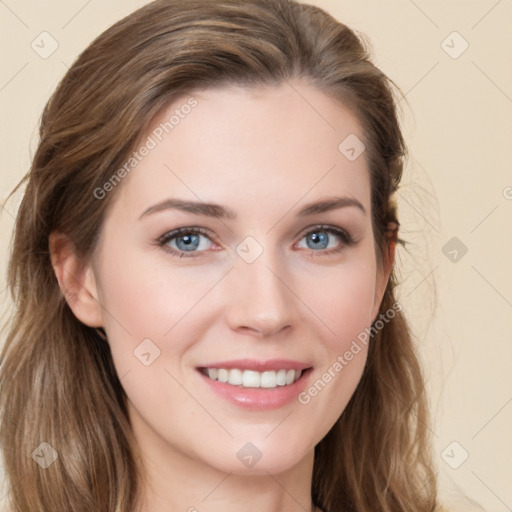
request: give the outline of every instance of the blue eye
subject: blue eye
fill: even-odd
[[[162,247],[165,251],[176,257],[199,257],[206,251],[211,240],[211,235],[209,231],[202,228],[189,227],[191,228],[180,228],[164,235],[158,239],[157,245]],[[302,239],[307,238],[307,249],[312,249],[313,253],[317,253],[321,256],[341,252],[344,248],[355,244],[354,240],[346,231],[330,226],[321,225],[311,229],[300,238]],[[333,238],[333,235],[342,241],[329,248],[329,238]],[[171,243],[175,244],[175,247],[170,246]]]
[[[320,249],[325,253],[329,253],[338,252],[342,250],[344,246],[348,246],[353,244],[353,241],[349,234],[342,230],[329,226],[320,226],[310,231],[302,238],[306,238],[307,242],[307,248],[312,249]],[[334,235],[343,241],[344,245],[335,244],[334,246],[328,247],[329,241],[329,235]]]
[[[165,235],[158,240],[158,244],[167,252],[178,257],[195,257],[201,254],[194,254],[194,252],[204,252],[205,244],[201,244],[201,237],[208,239],[209,232],[201,228],[180,228]],[[175,249],[169,245],[171,242],[175,242],[177,247]],[[204,250],[199,251],[195,251],[200,247]]]

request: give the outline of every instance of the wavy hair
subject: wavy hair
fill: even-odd
[[[102,224],[116,191],[98,201],[94,194],[127,159],[156,115],[179,95],[214,86],[231,85],[255,87],[302,79],[352,110],[363,127],[371,186],[372,222],[378,264],[382,264],[390,243],[407,244],[399,236],[395,194],[401,180],[407,152],[398,121],[396,85],[372,63],[365,39],[318,7],[289,0],[158,0],[144,6],[107,29],[80,54],[47,103],[41,116],[38,146],[29,171],[11,193],[26,185],[14,228],[8,271],[8,284],[14,306],[1,356],[0,379],[0,439],[6,473],[10,483],[9,505],[12,512],[42,511],[63,512],[133,512],[140,479],[139,458],[126,408],[126,397],[107,345],[95,329],[82,324],[73,314],[53,272],[48,237],[53,230],[67,234],[80,257],[89,259],[97,243]],[[428,431],[429,419],[423,375],[404,313],[397,310],[395,317],[371,337],[367,362],[359,385],[338,421],[316,447],[311,491],[313,502],[327,512],[431,512],[439,509]],[[30,457],[43,440],[56,449],[60,457],[45,470]],[[395,303],[396,274],[393,268],[379,312],[387,312]]]

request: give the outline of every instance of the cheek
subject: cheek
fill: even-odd
[[[345,266],[341,266],[337,275],[317,275],[315,293],[309,292],[308,299],[327,329],[322,330],[326,333],[321,340],[322,364],[318,368],[309,386],[298,398],[298,402],[321,419],[321,428],[326,434],[342,413],[357,387],[366,363],[375,292],[375,268],[370,259],[360,258],[358,262]]]
[[[325,348],[331,352],[344,350],[359,333],[371,325],[375,296],[375,268],[371,260],[354,257],[351,262],[340,266],[336,272],[324,269],[323,273],[318,272],[313,279],[309,278],[301,293],[311,310],[319,318],[326,328],[326,332],[331,334],[324,338]],[[314,286],[310,285],[314,281]]]
[[[110,257],[102,263],[100,301],[102,305],[104,319],[113,355],[119,374],[123,374],[132,368],[139,345],[145,343],[142,347],[153,347],[146,340],[150,340],[157,348],[151,348],[157,354],[159,349],[169,360],[184,352],[193,336],[185,336],[191,327],[195,330],[202,325],[193,321],[199,315],[204,315],[203,305],[205,296],[219,279],[218,271],[211,269],[207,271],[194,267],[186,268],[166,262],[161,256],[155,257],[155,253],[141,254],[119,254],[114,245],[105,249]]]
[[[183,414],[191,421],[198,416],[202,424],[208,420],[195,405],[188,392],[189,386],[182,387],[183,375],[179,367],[184,355],[198,337],[197,322],[193,321],[202,307],[201,299],[219,278],[199,277],[196,271],[156,263],[149,256],[125,255],[117,259],[113,250],[111,259],[105,262],[102,275],[102,302],[105,312],[104,318],[113,360],[119,377],[130,402],[135,405],[135,411],[151,423],[155,422],[161,431],[165,431],[168,438],[181,438],[184,442],[188,431],[173,420],[178,413]]]

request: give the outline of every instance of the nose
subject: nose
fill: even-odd
[[[247,334],[248,333],[261,338],[267,338],[275,336],[295,325],[296,313],[294,308],[296,303],[287,272],[280,271],[275,259],[271,254],[271,250],[266,250],[256,261],[249,263],[237,257],[233,268],[229,275],[229,282],[225,284],[228,295],[227,302],[227,320],[231,329]]]

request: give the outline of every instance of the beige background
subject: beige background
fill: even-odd
[[[402,235],[410,244],[408,252],[400,248],[397,261],[403,281],[399,298],[413,323],[430,390],[433,419],[432,436],[443,496],[458,510],[470,510],[469,505],[450,494],[450,487],[479,502],[488,512],[501,512],[512,508],[512,442],[510,434],[512,423],[511,335],[512,319],[512,176],[509,150],[512,140],[512,2],[508,0],[448,1],[408,0],[365,1],[319,0],[310,2],[324,8],[351,27],[367,35],[373,46],[374,61],[402,88],[409,106],[402,100],[404,130],[411,154],[399,196]],[[1,149],[1,200],[26,172],[37,141],[37,122],[46,100],[75,57],[104,29],[145,2],[141,0],[80,0],[33,2],[26,0],[0,0],[0,33],[3,65],[0,69]],[[9,305],[4,288],[8,245],[20,196],[18,193],[0,217],[1,265],[0,299],[4,308]],[[45,30],[58,42],[58,49],[45,60],[31,48],[31,44]],[[467,451],[468,457],[456,470],[454,466],[461,462]],[[461,243],[468,249],[462,256]]]

